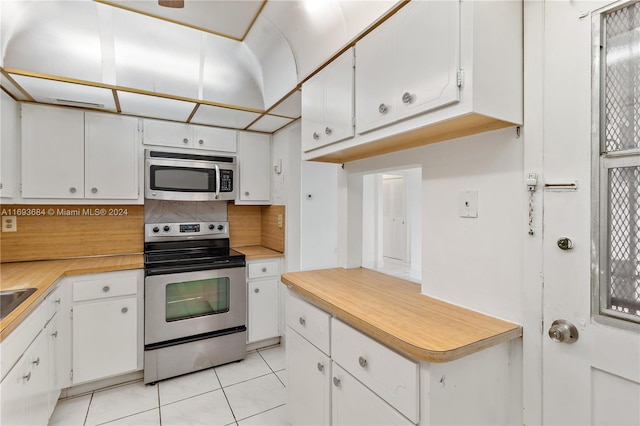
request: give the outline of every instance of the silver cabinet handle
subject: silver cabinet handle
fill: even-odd
[[[0,190],[3,189],[3,185],[4,184],[0,183]]]
[[[263,273],[266,273],[267,272],[267,268],[265,267],[263,267],[262,270]]]
[[[245,196],[249,196],[250,194],[250,192],[249,191],[245,191]]]
[[[33,366],[34,365],[39,366],[40,360],[39,356],[36,360],[32,361]]]
[[[183,143],[187,144],[189,142],[187,138],[184,138],[183,141]]]
[[[318,361],[317,366],[318,371],[323,372],[324,368],[324,365]]]
[[[318,133],[314,132],[312,136],[314,140],[317,140],[315,141],[319,140],[320,136]]]
[[[388,107],[383,103],[382,102],[379,106],[378,110],[380,114],[386,114],[388,111]]]
[[[306,322],[306,321],[303,317],[299,317],[299,321],[300,325],[305,326]]]
[[[110,291],[110,287],[111,286],[105,285],[102,290],[106,293],[106,292]]]
[[[57,304],[60,304],[61,302],[61,298],[57,298],[54,302]]]
[[[76,192],[76,188],[74,187],[72,187],[68,190],[72,193],[75,193]]]
[[[29,374],[23,376],[23,379],[27,381],[30,381],[31,376],[31,372],[27,373]]]
[[[333,377],[333,382],[334,386],[339,387],[340,385],[341,380],[336,377]]]
[[[260,289],[259,291],[259,288],[255,288],[254,291],[254,293],[259,293]]]
[[[367,361],[364,357],[360,356],[358,360],[359,364],[362,368],[366,368],[367,366]]]
[[[330,127],[326,127],[325,130],[325,134],[327,135],[331,135],[332,133],[332,129]]]
[[[57,338],[58,334],[58,331],[57,330],[51,334],[52,337]]]
[[[123,307],[121,310],[122,313],[125,314],[128,312],[128,308],[127,307]]]
[[[198,141],[200,145],[203,145],[204,144],[204,140],[202,139],[201,139]]]
[[[402,102],[405,104],[409,104],[413,102],[413,97],[409,92],[405,92],[402,96]]]
[[[94,186],[91,190],[91,192],[95,194],[96,193],[98,192],[98,189],[95,187]]]

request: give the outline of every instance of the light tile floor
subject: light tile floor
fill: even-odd
[[[286,376],[284,347],[279,345],[249,352],[245,360],[162,381],[153,386],[145,385],[140,381],[95,391],[85,395],[59,400],[49,423],[50,426],[65,425],[179,425],[286,425]]]

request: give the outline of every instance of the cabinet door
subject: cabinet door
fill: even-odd
[[[193,147],[193,136],[191,127],[187,124],[163,121],[159,120],[143,119],[143,144],[191,148]]]
[[[246,204],[270,204],[270,184],[271,174],[270,139],[269,135],[254,133],[243,132],[238,135],[239,150],[238,148],[238,159],[240,175],[240,185],[237,198]]]
[[[253,342],[279,336],[279,323],[278,325],[279,316],[278,279],[272,279],[270,280],[248,281],[248,328],[248,342]]]
[[[27,406],[27,412],[28,424],[36,425],[43,424],[47,424],[49,416],[49,376],[50,365],[48,357],[48,345],[49,341],[48,337],[44,331],[42,331],[23,356],[24,368],[27,372],[27,389],[26,391],[28,399]]]
[[[28,389],[28,384],[27,379],[29,370],[25,368],[24,360],[20,360],[5,377],[0,385],[0,399],[1,403],[0,412],[0,424],[5,425],[23,425],[28,424],[27,413],[27,403],[29,398],[27,393]]]
[[[138,199],[138,118],[86,112],[85,117],[85,198],[100,199]]]
[[[235,153],[237,149],[236,131],[232,130],[215,128],[203,126],[193,126],[194,134],[194,148],[209,150]]]
[[[22,197],[27,198],[84,198],[84,112],[76,110],[30,104],[23,104],[22,109]]]
[[[364,426],[381,425],[414,425],[412,423],[356,379],[344,370],[333,361],[332,366],[332,425],[337,426],[341,425],[348,426],[360,425]]]
[[[60,394],[62,387],[61,385],[64,374],[69,374],[69,372],[59,368],[62,355],[68,355],[63,349],[61,343],[63,339],[57,323],[60,315],[56,314],[49,322],[43,331],[48,342],[48,352],[47,359],[49,367],[48,374],[47,400],[48,410],[47,418],[52,414]]]
[[[294,425],[329,425],[331,418],[331,365],[330,358],[302,337],[296,331],[287,327],[286,356],[288,382],[287,387],[288,398],[287,405],[290,423]]]
[[[353,122],[354,112],[354,69],[353,64],[354,56],[354,51],[352,47],[335,60],[323,71],[324,77],[324,127],[322,130],[325,141],[323,145],[340,141],[348,138],[354,136],[354,126]]]
[[[75,305],[73,309],[73,380],[74,384],[102,378],[135,370],[137,366],[137,298],[132,296],[127,298],[108,300]]]
[[[396,91],[396,69],[398,65],[395,61],[393,31],[388,20],[368,35],[356,43],[355,96],[356,120],[356,132],[363,133],[392,122],[397,114],[396,107],[397,98]]]
[[[394,28],[394,51],[397,55],[396,66],[398,87],[396,94],[399,117],[404,118],[458,101],[459,97],[459,89],[457,83],[457,73],[459,66],[459,1],[443,1],[427,2],[410,3],[392,23]]]
[[[302,85],[302,97],[301,104],[302,116],[301,127],[302,149],[306,152],[324,145],[325,136],[323,132],[324,112],[323,103],[324,105],[323,92],[324,77],[321,71]]]
[[[16,151],[18,134],[17,130],[19,125],[19,116],[17,103],[4,92],[0,92],[2,102],[0,111],[1,115],[0,144],[0,197],[13,198],[16,185]]]

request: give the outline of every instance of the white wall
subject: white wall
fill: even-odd
[[[345,164],[349,193],[340,206],[342,217],[349,218],[362,210],[362,203],[357,204],[358,185],[354,177],[370,171],[392,170],[416,166],[422,169],[421,231],[422,235],[422,293],[517,323],[522,321],[522,283],[523,193],[523,140],[517,137],[515,127],[491,132],[349,163]],[[341,235],[345,259],[340,259],[340,265],[357,267],[362,251],[361,227],[353,225]],[[458,204],[459,192],[468,189],[478,189],[478,217],[474,219],[459,217]]]

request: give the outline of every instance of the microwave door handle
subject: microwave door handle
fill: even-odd
[[[219,199],[220,191],[220,170],[218,165],[216,164],[215,163],[216,179],[216,186],[215,199]]]

